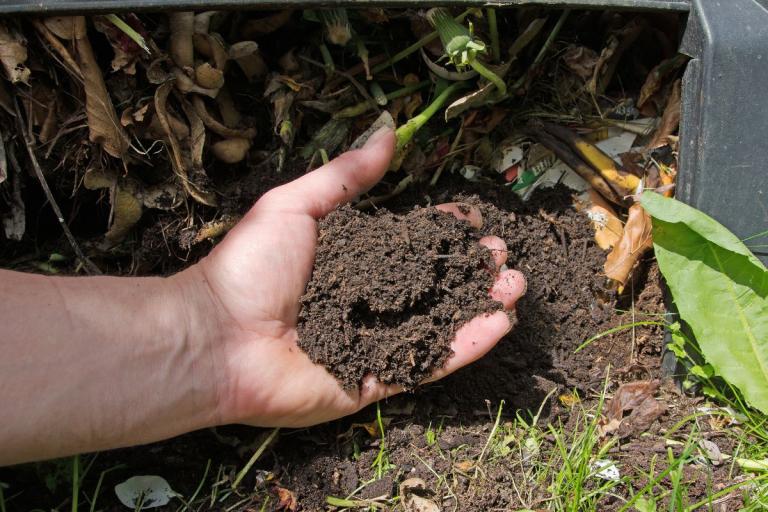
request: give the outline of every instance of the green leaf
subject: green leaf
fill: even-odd
[[[735,235],[709,216],[681,202],[647,191],[641,198],[642,205],[653,218],[653,237],[656,257],[682,318],[689,324],[704,356],[717,373],[741,391],[749,403],[763,412],[768,413],[768,272],[765,267]]]

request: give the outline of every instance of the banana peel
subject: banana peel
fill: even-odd
[[[609,156],[592,143],[568,129],[553,123],[543,122],[544,130],[566,143],[579,157],[600,175],[619,196],[624,197],[634,194],[637,190],[640,183],[640,178],[626,171]]]

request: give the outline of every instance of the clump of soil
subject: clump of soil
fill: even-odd
[[[501,304],[487,297],[492,281],[493,262],[490,251],[478,245],[479,233],[467,223],[433,208],[419,208],[400,216],[382,209],[373,214],[362,213],[350,207],[343,207],[333,212],[320,222],[317,254],[313,274],[301,303],[302,309],[299,318],[299,345],[314,362],[324,365],[347,388],[357,387],[365,375],[372,374],[381,382],[413,388],[451,356],[450,343],[457,329],[476,315],[501,309]]]

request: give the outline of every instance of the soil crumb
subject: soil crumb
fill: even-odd
[[[450,344],[457,329],[476,315],[502,309],[501,304],[487,297],[492,283],[493,262],[490,251],[478,245],[480,234],[467,223],[433,208],[418,208],[400,216],[383,209],[373,214],[364,213],[347,206],[334,211],[319,223],[319,239],[314,271],[302,300],[298,326],[300,347],[315,362],[323,365],[347,388],[357,387],[366,375],[373,374],[380,382],[412,388],[445,363],[452,353]]]

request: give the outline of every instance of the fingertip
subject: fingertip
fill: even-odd
[[[403,386],[391,384],[389,385],[379,382],[374,375],[368,374],[363,379],[360,385],[359,392],[359,399],[358,410],[368,405],[400,393],[404,391]]]
[[[455,202],[451,203],[445,203],[434,206],[437,209],[444,212],[453,214],[457,219],[467,221],[474,227],[478,229],[481,229],[483,225],[483,217],[478,207],[462,202]]]
[[[510,329],[511,325],[509,317],[503,310],[498,312],[481,314],[465,324],[456,332],[456,336],[452,344],[453,356],[447,360],[445,365],[439,369],[429,378],[428,382],[437,380],[479,359],[489,352]]]
[[[506,310],[514,309],[517,302],[525,293],[527,289],[527,283],[523,274],[517,270],[506,270],[499,273],[489,293],[490,297],[495,300],[501,302]]]
[[[504,240],[496,236],[484,236],[479,240],[479,244],[489,249],[493,258],[497,272],[507,260],[507,247]]]

